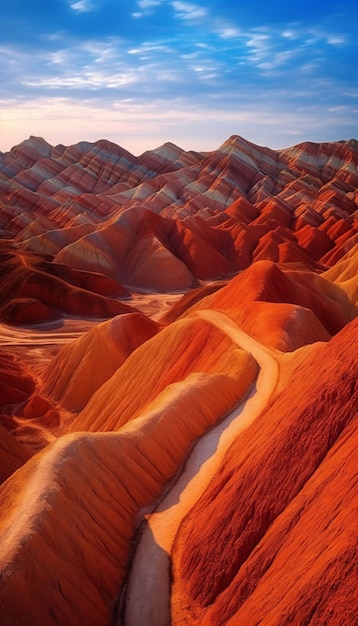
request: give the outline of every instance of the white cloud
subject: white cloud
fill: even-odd
[[[223,39],[229,39],[236,38],[242,36],[242,32],[239,29],[232,26],[224,26],[220,28],[219,28],[217,32],[219,36]]]
[[[304,63],[299,69],[299,72],[305,74],[312,74],[318,70],[319,66],[317,62],[306,62],[308,63]]]
[[[184,20],[195,20],[203,18],[207,15],[207,10],[202,6],[185,2],[178,0],[172,1],[172,5],[178,17]]]
[[[69,51],[66,49],[62,50],[59,50],[50,54],[49,56],[49,60],[47,63],[47,65],[51,64],[64,66],[63,65],[68,63],[69,59]]]
[[[273,70],[279,68],[290,60],[291,60],[294,55],[294,51],[290,50],[286,50],[272,54],[270,60],[261,63],[257,63],[259,68],[265,70]]]
[[[53,89],[66,88],[87,89],[116,88],[135,84],[140,80],[136,71],[116,72],[83,70],[83,71],[69,75],[44,77],[33,80],[24,80],[23,85],[30,87],[41,87]]]
[[[251,33],[248,40],[245,45],[250,49],[250,60],[255,63],[260,63],[264,61],[271,52],[272,48],[272,42],[271,38],[268,34],[258,33]]]
[[[111,37],[104,40],[88,40],[79,45],[75,50],[77,50],[79,54],[85,53],[87,59],[92,59],[96,63],[112,63],[116,61],[121,54],[123,48],[122,41],[118,38]]]
[[[182,79],[182,75],[178,72],[174,70],[159,70],[156,75],[156,80],[171,83],[180,83]]]
[[[347,43],[347,39],[345,36],[339,35],[328,35],[327,38],[327,42],[331,45],[342,45]]]
[[[299,37],[298,32],[292,29],[286,29],[281,33],[281,37],[288,39],[295,39]]]
[[[159,42],[143,42],[139,47],[133,48],[127,50],[127,54],[134,55],[146,55],[150,53],[170,54],[176,51],[165,43]]]
[[[132,13],[132,17],[135,18],[141,18],[147,15],[151,12],[152,9],[156,7],[161,5],[162,3],[166,1],[167,0],[137,0],[137,5],[140,10],[139,11],[135,11]]]
[[[145,10],[146,9],[154,7],[160,5],[162,2],[162,0],[138,0],[138,2],[137,3],[140,8]]]
[[[74,2],[70,4],[70,8],[78,12],[88,12],[92,10],[93,9],[93,5],[91,1],[92,0],[79,0],[76,2]]]
[[[317,42],[323,41],[328,44],[334,46],[339,46],[344,45],[348,43],[348,39],[345,35],[329,32],[325,29],[316,27],[310,30],[309,33],[311,36],[311,38],[307,40],[307,43],[314,44],[319,43]]]

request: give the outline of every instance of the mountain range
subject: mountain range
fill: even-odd
[[[358,140],[302,144],[280,150],[257,146],[235,134],[213,152],[185,151],[170,142],[137,157],[108,140],[53,146],[40,137],[31,137],[0,156],[0,622],[5,626],[110,626],[258,625],[271,626],[348,626],[358,621],[357,575],[358,319]]]

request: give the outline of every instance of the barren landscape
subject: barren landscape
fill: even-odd
[[[163,626],[206,625],[219,626],[352,625],[358,622],[357,574],[358,458],[358,141],[303,143],[279,151],[260,147],[235,134],[212,152],[185,151],[170,142],[137,156],[106,140],[54,146],[34,135],[0,156],[0,621],[3,626]]]

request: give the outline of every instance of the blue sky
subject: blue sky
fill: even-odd
[[[213,150],[232,134],[238,134],[255,143],[275,148],[286,147],[302,141],[331,141],[358,137],[358,5],[356,0],[290,3],[286,1],[192,0],[2,0],[0,28],[0,151],[6,151],[30,135],[42,136],[53,144],[106,138],[137,154],[170,140],[186,149]]]

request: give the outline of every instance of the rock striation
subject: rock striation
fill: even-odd
[[[354,622],[358,607],[353,580],[355,575],[357,535],[353,523],[356,507],[356,462],[354,450],[356,445],[356,409],[358,397],[356,356],[358,344],[356,319],[330,341],[311,350],[292,374],[290,382],[249,430],[236,440],[226,457],[221,469],[184,522],[178,534],[173,556],[173,624],[226,623],[232,624],[265,622],[275,624],[295,622],[321,624]],[[332,398],[335,410],[327,410],[327,400],[330,405]]]
[[[334,263],[347,251],[347,247],[357,243],[357,144],[354,140],[329,144],[304,143],[279,152],[257,146],[238,136],[232,136],[215,151],[208,153],[186,152],[170,143],[136,157],[108,141],[52,147],[40,138],[31,137],[0,157],[0,228],[15,238],[20,249],[48,254],[52,260],[78,269],[102,274],[135,287],[163,291],[188,288],[198,281],[230,275],[260,259],[300,263],[311,269],[321,269]],[[162,272],[164,263],[169,271]]]

